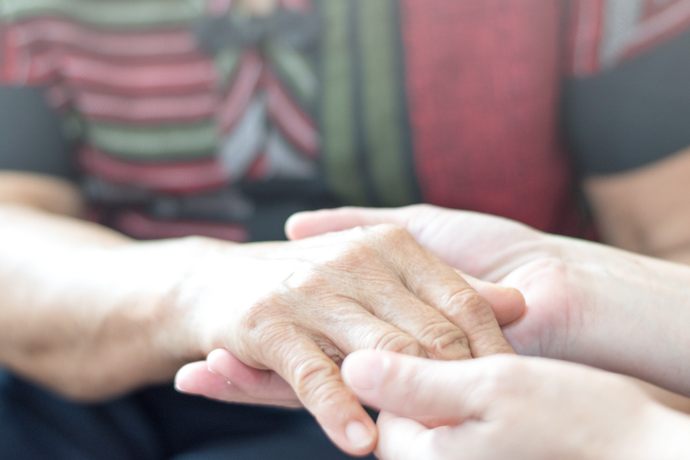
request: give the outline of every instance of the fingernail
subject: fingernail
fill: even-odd
[[[353,421],[348,424],[346,428],[346,435],[348,439],[352,446],[358,449],[364,448],[369,446],[373,442],[374,438],[373,436],[364,424],[358,421]]]

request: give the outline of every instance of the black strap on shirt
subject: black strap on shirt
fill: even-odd
[[[72,178],[72,164],[69,158],[70,145],[62,134],[59,118],[51,110],[45,100],[43,90],[39,88],[0,87],[0,169],[49,174],[66,178]]]
[[[606,174],[622,172],[643,166],[664,158],[690,146],[690,32],[686,32],[644,54],[622,64],[614,69],[592,77],[570,80],[565,84],[563,112],[565,132],[580,173],[585,174]]]

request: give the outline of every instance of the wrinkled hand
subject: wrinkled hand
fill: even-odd
[[[419,243],[449,265],[477,278],[517,289],[524,295],[528,306],[527,313],[514,323],[504,327],[504,333],[518,354],[535,355],[562,358],[561,341],[568,329],[577,329],[579,316],[573,313],[580,305],[574,305],[567,275],[567,268],[558,246],[551,243],[549,236],[519,223],[503,218],[470,212],[450,210],[427,205],[419,205],[396,209],[379,209],[345,208],[296,214],[287,222],[286,231],[289,237],[294,240],[345,229],[386,223],[398,225],[408,230]]]
[[[248,366],[224,349],[216,349],[210,353],[205,361],[188,364],[177,373],[176,384],[180,391],[203,396],[228,402],[289,407],[296,408],[302,406],[292,387],[274,371],[262,371]],[[488,301],[500,326],[509,324],[522,314],[524,307],[524,299],[519,291],[476,279],[463,273],[466,281],[483,297]]]
[[[186,306],[184,321],[201,350],[223,349],[220,362],[249,372],[248,378],[258,377],[268,391],[268,403],[295,406],[292,392],[313,415],[337,445],[347,452],[358,455],[369,453],[377,441],[375,427],[357,399],[342,381],[338,364],[347,354],[360,349],[380,349],[443,360],[455,360],[513,351],[502,334],[489,303],[452,269],[418,245],[406,230],[391,225],[377,225],[293,242],[235,246],[228,250],[212,251],[181,285],[177,294],[178,302]],[[194,374],[206,365],[196,363],[180,371],[176,383],[180,390],[205,394],[194,389]],[[503,290],[509,299],[507,311],[514,318],[522,313],[524,302],[517,292]],[[202,381],[216,390],[229,387],[226,380]],[[254,402],[251,393],[242,401]]]
[[[518,460],[587,459],[650,459],[684,458],[690,445],[686,435],[690,419],[666,409],[654,402],[638,388],[622,377],[582,366],[537,358],[525,358],[503,355],[462,362],[439,362],[376,351],[359,351],[346,358],[342,370],[344,378],[364,403],[383,410],[377,422],[380,435],[376,455],[383,460],[447,460],[460,458],[468,460],[511,459]],[[430,425],[424,420],[445,419],[444,426]]]

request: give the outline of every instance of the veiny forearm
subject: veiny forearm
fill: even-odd
[[[107,398],[143,385],[171,379],[178,367],[195,356],[185,356],[185,344],[174,342],[174,302],[166,302],[192,261],[198,245],[192,240],[173,240],[165,242],[139,243],[98,225],[24,206],[0,205],[0,364],[19,374],[72,398],[89,400]]]

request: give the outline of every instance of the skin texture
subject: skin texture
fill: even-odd
[[[79,218],[84,215],[84,204],[80,193],[71,183],[45,175],[14,172],[6,172],[0,171],[0,204],[8,204],[21,205],[42,210],[49,213]]]
[[[448,460],[452,459],[475,460],[505,459],[526,460],[586,460],[627,459],[686,459],[690,443],[687,433],[690,428],[690,419],[661,406],[627,379],[583,366],[535,358],[497,356],[462,362],[441,363],[384,352],[360,351],[348,356],[343,365],[343,377],[364,403],[383,410],[378,419],[380,438],[376,453],[381,460]]]
[[[489,303],[452,269],[419,245],[403,227],[385,224],[290,242],[240,245],[204,238],[137,242],[106,228],[74,218],[80,207],[79,194],[64,182],[8,173],[4,177],[15,184],[0,202],[0,364],[13,372],[77,401],[98,401],[117,396],[149,384],[171,381],[179,368],[220,348],[230,351],[243,364],[278,376],[290,385],[300,403],[310,411],[337,445],[349,453],[362,456],[375,448],[377,432],[373,422],[341,377],[338,363],[350,352],[366,348],[381,349],[444,360],[455,360],[513,351],[502,333]],[[506,294],[502,317],[518,317],[524,309],[524,299],[514,291],[498,288],[489,296],[496,300]]]
[[[504,333],[519,354],[547,357],[577,362],[637,377],[685,395],[690,394],[690,368],[678,365],[685,361],[683,352],[690,344],[684,325],[690,324],[690,295],[685,287],[690,283],[690,270],[687,266],[645,257],[598,244],[544,234],[509,220],[473,213],[448,210],[423,205],[394,210],[369,210],[353,208],[304,214],[294,217],[288,224],[289,234],[294,238],[356,226],[392,221],[408,229],[419,242],[450,265],[478,278],[517,288],[526,297],[527,311],[521,318],[504,328]],[[653,347],[655,359],[650,361],[649,352]]]
[[[221,348],[211,352],[205,361],[190,363],[178,371],[176,378],[176,386],[179,391],[203,396],[228,402],[265,405],[276,405],[288,407],[301,407],[301,403],[290,384],[273,371],[262,371],[246,365],[227,350]],[[517,290],[482,281],[463,273],[463,278],[483,297],[491,304],[499,325],[507,325],[523,315],[524,309],[524,298]]]
[[[685,287],[690,283],[690,270],[687,266],[656,260],[597,244],[543,234],[525,226],[508,220],[474,213],[446,210],[429,206],[416,206],[393,210],[373,210],[349,208],[296,215],[288,222],[287,231],[290,237],[297,239],[320,233],[389,222],[406,227],[418,241],[450,265],[474,276],[518,289],[524,294],[527,304],[526,314],[502,328],[517,353],[573,361],[637,377],[681,394],[689,395],[690,368],[678,364],[686,362],[684,352],[690,344],[684,325],[690,324],[690,295]],[[255,397],[270,398],[270,387],[247,389],[266,380],[253,370],[239,368],[227,353],[215,352],[207,364],[211,372],[196,364],[196,374],[187,369],[178,378],[196,384],[196,393],[214,396],[211,391],[223,388],[223,398],[229,400],[249,391]],[[664,403],[683,409],[687,400],[646,384],[645,389]],[[221,387],[221,378],[230,381],[233,385]]]

